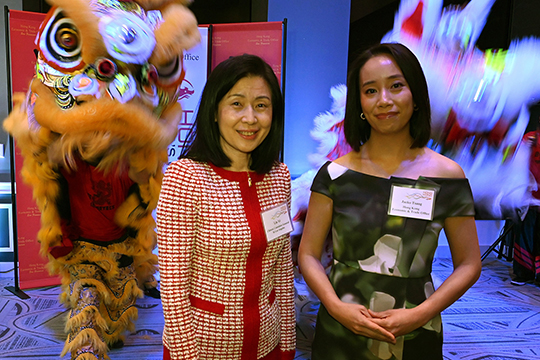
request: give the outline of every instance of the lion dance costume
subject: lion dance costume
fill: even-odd
[[[152,252],[156,245],[155,226],[152,212],[157,204],[164,164],[167,160],[167,147],[177,135],[181,112],[178,96],[184,73],[182,64],[183,50],[193,47],[200,38],[195,17],[187,7],[189,0],[49,0],[52,7],[40,28],[36,39],[37,51],[36,73],[27,95],[15,94],[13,111],[4,122],[4,128],[15,138],[24,158],[23,179],[33,187],[33,194],[41,213],[41,227],[37,236],[41,246],[41,254],[49,259],[49,271],[60,275],[62,282],[61,300],[70,310],[66,325],[67,338],[62,355],[70,353],[73,359],[107,359],[107,349],[122,344],[125,330],[133,330],[138,311],[134,306],[136,298],[142,296],[142,283],[151,279],[156,270],[157,258]]]

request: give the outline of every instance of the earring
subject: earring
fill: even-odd
[[[366,120],[366,118],[363,112],[360,114],[360,118],[363,120]]]
[[[414,111],[418,111],[419,108],[418,107],[415,103],[413,109]]]

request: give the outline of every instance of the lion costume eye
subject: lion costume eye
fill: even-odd
[[[81,69],[84,65],[81,54],[81,39],[77,28],[71,19],[65,17],[60,8],[57,8],[43,24],[38,40],[38,45],[45,62],[53,68],[59,71],[66,73]]]
[[[61,48],[67,52],[71,52],[77,49],[79,45],[79,40],[78,35],[76,30],[70,27],[65,27],[61,29],[56,33],[56,42]]]

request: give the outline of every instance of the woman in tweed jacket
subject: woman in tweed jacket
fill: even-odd
[[[295,351],[295,326],[293,272],[289,234],[285,233],[275,238],[268,236],[260,214],[280,206],[288,211],[290,203],[290,175],[286,165],[279,162],[283,132],[283,102],[278,81],[270,66],[257,56],[243,55],[230,58],[217,66],[211,74],[204,89],[194,126],[188,138],[188,145],[180,159],[170,164],[164,177],[157,213],[158,241],[162,299],[165,321],[163,337],[165,359],[217,359],[222,360],[293,359]]]

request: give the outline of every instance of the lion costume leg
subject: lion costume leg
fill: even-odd
[[[128,330],[133,331],[135,321],[137,317],[137,310],[134,305],[136,298],[142,296],[142,292],[138,287],[132,258],[128,256],[111,252],[108,246],[102,246],[82,241],[76,241],[74,251],[70,254],[69,277],[70,275],[69,294],[66,294],[66,299],[71,309],[66,324],[67,339],[61,357],[70,352],[72,359],[81,360],[99,360],[108,359],[107,353],[108,347],[123,341],[124,332]],[[91,254],[90,259],[86,255]]]
[[[127,330],[134,331],[135,327],[134,322],[137,318],[138,314],[135,304],[137,297],[141,297],[142,293],[138,286],[132,258],[124,255],[122,255],[118,261],[119,267],[116,275],[106,280],[107,286],[110,292],[106,302],[102,303],[103,311],[108,327],[105,337],[106,341],[110,346],[124,340],[124,332]]]
[[[103,284],[103,270],[94,264],[85,264],[83,263],[70,266],[69,270],[71,278],[69,300],[72,305],[66,325],[66,331],[68,335],[61,357],[70,352],[72,359],[83,360],[105,359],[107,348],[103,335],[107,329],[107,325],[99,311],[101,307]]]

